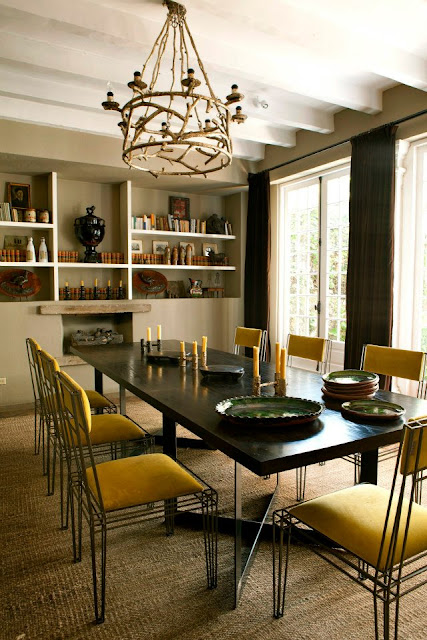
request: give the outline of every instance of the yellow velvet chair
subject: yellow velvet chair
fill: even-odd
[[[208,589],[217,586],[217,493],[185,467],[164,454],[156,453],[109,461],[95,464],[91,442],[93,422],[86,393],[64,372],[56,372],[55,378],[59,403],[60,428],[73,472],[70,476],[70,486],[74,560],[81,560],[82,514],[86,517],[90,532],[95,617],[97,624],[105,620],[105,599],[107,530],[157,517],[165,518],[166,533],[170,535],[174,530],[174,517],[177,512],[198,510],[202,513]],[[95,540],[96,533],[100,534],[100,559],[98,555]],[[74,519],[77,511],[77,527]]]
[[[317,369],[321,374],[325,373],[330,365],[331,349],[331,339],[317,337],[301,336],[294,334],[288,334],[287,341],[287,355],[288,365],[292,366],[292,358],[297,357],[313,361],[317,363]],[[306,481],[306,467],[296,468],[296,500],[304,500]]]
[[[400,349],[392,347],[365,344],[362,349],[360,369],[381,375],[390,377],[394,377],[412,380],[418,383],[417,392],[417,397],[423,397],[425,392],[425,384],[424,379],[426,371],[426,354],[421,351],[415,351]],[[360,454],[353,454],[343,458],[354,464],[354,479],[355,483],[359,482],[360,474]],[[395,456],[397,452],[397,445],[390,445],[379,450],[379,460],[384,460]]]
[[[427,583],[420,575],[427,570],[427,509],[414,502],[417,480],[427,468],[427,418],[409,421],[404,428],[391,490],[365,483],[348,488],[278,511],[274,512],[273,565],[273,604],[275,617],[283,617],[284,609],[291,533],[298,533],[298,540],[309,543],[311,550],[371,592],[374,598],[375,638],[398,638],[399,604],[400,597]],[[333,545],[321,543],[318,533],[332,541]],[[383,611],[383,624],[380,624],[379,604]],[[345,636],[349,634],[349,629],[343,629],[340,635]],[[393,602],[395,606],[394,622],[391,607]]]
[[[240,349],[247,348],[260,347],[260,361],[266,361],[266,342],[267,332],[264,330],[237,326],[235,330],[234,347],[234,353],[236,354],[240,353]]]
[[[55,374],[60,371],[57,361],[42,348],[38,353],[40,365],[40,372],[42,403],[45,407],[46,420],[48,425],[47,436],[47,464],[48,494],[53,495],[55,486],[56,459],[59,458],[59,464],[61,519],[61,527],[66,528],[68,524],[68,496],[64,499],[64,468],[66,461],[68,473],[71,473],[66,457],[66,448],[58,425],[58,407],[56,392]],[[126,416],[118,414],[108,414],[92,415],[92,410],[87,393],[84,391],[84,398],[87,403],[90,420],[90,439],[93,455],[114,458],[126,455],[128,450],[132,452],[136,447],[140,453],[152,451],[154,444],[152,436],[135,422]],[[87,447],[89,443],[84,440],[82,435],[82,446]]]

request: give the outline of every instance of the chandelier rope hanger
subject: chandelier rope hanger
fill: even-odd
[[[209,173],[223,169],[232,163],[232,143],[229,131],[230,122],[243,123],[246,119],[239,105],[232,116],[229,108],[244,98],[235,84],[224,102],[215,96],[186,21],[186,10],[183,5],[171,0],[164,0],[168,13],[166,20],[141,71],[135,71],[133,80],[127,84],[132,91],[132,98],[122,107],[116,102],[112,91],[107,91],[107,100],[101,104],[105,110],[120,111],[122,119],[118,124],[124,136],[122,159],[131,167],[150,173],[154,176],[166,175],[205,176]],[[165,83],[169,74],[170,78],[169,87],[157,89],[159,82]],[[195,76],[200,73],[200,79]]]

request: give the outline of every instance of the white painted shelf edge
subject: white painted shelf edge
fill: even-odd
[[[236,236],[232,235],[218,234],[207,234],[187,232],[175,232],[171,231],[151,230],[147,230],[131,229],[131,235],[155,235],[162,236],[183,237],[183,236],[187,237],[207,239],[232,240],[236,239]]]
[[[0,227],[18,228],[35,229],[53,229],[54,225],[50,223],[32,223],[18,222],[4,221],[0,221]]]
[[[121,264],[99,263],[79,263],[81,262],[73,263],[59,262],[58,265],[59,268],[81,268],[88,269],[92,268],[96,269],[101,268],[126,269],[130,266],[127,264]]]
[[[20,261],[22,262],[0,262],[0,267],[19,267],[23,268],[26,266],[33,268],[46,267],[53,267],[55,263],[51,262],[42,263],[38,262],[24,262]]]
[[[175,265],[153,264],[133,264],[131,268],[142,269],[165,270],[196,270],[235,271],[237,267],[233,266],[216,266],[182,265]]]

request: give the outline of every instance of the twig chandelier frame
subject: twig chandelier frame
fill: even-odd
[[[229,106],[241,101],[244,96],[238,92],[237,84],[232,86],[232,91],[225,102],[220,101],[214,94],[186,21],[186,10],[184,6],[170,0],[164,0],[168,13],[165,23],[141,71],[135,71],[133,80],[127,84],[132,90],[133,96],[122,108],[114,99],[114,95],[110,90],[107,94],[107,100],[101,104],[105,110],[115,110],[121,112],[122,120],[118,124],[124,136],[122,159],[131,167],[148,172],[157,177],[161,175],[204,175],[227,167],[232,162],[232,144],[229,132],[230,121],[242,123],[247,118],[237,106],[235,115],[231,116]],[[170,75],[170,87],[164,90],[154,90],[158,80],[164,80],[166,73],[162,72],[162,62]],[[198,79],[190,63],[197,67],[203,79]],[[151,79],[148,85],[143,79],[145,74],[149,75],[151,71]],[[168,56],[168,42],[172,44],[172,54]]]

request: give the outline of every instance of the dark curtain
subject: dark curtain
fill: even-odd
[[[264,329],[268,331],[269,319],[269,282],[270,260],[270,187],[269,172],[248,175],[249,190],[248,199],[247,227],[245,273],[245,280],[244,323],[246,327]]]
[[[394,216],[395,139],[397,127],[388,125],[376,130],[352,138],[352,151],[350,185],[349,234],[349,247],[347,281],[347,331],[345,345],[345,368],[359,368],[363,343],[369,343],[385,346],[391,346],[393,298]]]

